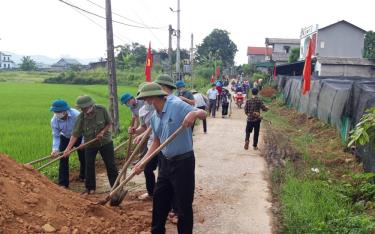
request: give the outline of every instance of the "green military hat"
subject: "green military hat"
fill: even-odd
[[[193,94],[198,93],[198,91],[194,89],[192,89],[191,92]]]
[[[76,101],[76,106],[80,108],[85,108],[95,104],[94,100],[89,96],[85,95],[83,96],[79,96]]]
[[[144,85],[148,84],[148,82],[145,82],[141,83],[138,87],[138,88],[136,96],[138,96],[144,86]]]
[[[159,76],[155,81],[157,84],[161,85],[165,85],[169,86],[174,89],[176,89],[176,86],[172,78],[167,74],[163,74]]]
[[[162,96],[167,96],[167,93],[162,90],[160,85],[156,83],[148,83],[144,85],[140,91],[139,95],[136,98],[141,100],[147,97]]]

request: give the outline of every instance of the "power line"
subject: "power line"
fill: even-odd
[[[71,7],[79,10],[91,15],[104,19],[106,19],[106,18],[102,16],[92,12],[79,7],[63,0],[57,0]],[[146,29],[164,29],[164,27],[150,27],[134,25],[125,23],[120,21],[112,20],[112,22],[120,24],[125,26],[137,28]]]
[[[160,38],[156,36],[156,35],[147,24],[144,23],[144,22],[138,14],[138,13],[133,10],[136,15],[141,22],[139,22],[124,16],[114,12],[111,13],[113,14],[130,21],[134,23],[136,23],[145,26],[156,40],[164,47],[165,47],[164,43],[160,40]],[[102,9],[106,9],[104,7],[90,0],[85,0],[92,4]]]
[[[76,9],[74,9],[76,12],[80,14],[93,23],[105,31],[106,31],[106,28],[95,21],[86,15],[84,14],[80,11]],[[122,38],[115,34],[114,33],[114,37],[115,37],[121,41],[124,42],[130,42],[132,41],[128,38],[126,38],[127,40],[122,39]]]
[[[141,23],[139,22],[124,16],[114,12],[111,13],[114,15],[116,15],[131,22],[142,25],[148,27],[148,25],[146,25],[143,23]],[[106,8],[90,0],[85,0],[92,4],[102,9],[104,9]]]

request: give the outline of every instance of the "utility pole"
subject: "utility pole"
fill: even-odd
[[[180,0],[177,0],[177,43],[176,60],[176,71],[177,79],[175,80],[179,80],[181,79],[180,64]]]
[[[112,130],[115,135],[119,134],[120,127],[119,123],[118,102],[117,90],[116,71],[114,53],[113,29],[112,22],[111,0],[105,0],[106,20],[106,25],[107,47],[107,56],[108,78],[109,100],[109,109],[112,120],[113,121]]]
[[[173,30],[171,25],[169,25],[169,42],[168,53],[169,69],[169,74],[171,78],[173,77],[172,66],[172,38]]]
[[[193,72],[194,55],[193,40],[193,32],[191,35],[191,41],[190,56],[190,62],[191,76],[192,90],[194,87]]]

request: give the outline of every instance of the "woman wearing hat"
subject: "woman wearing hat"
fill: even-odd
[[[106,167],[108,179],[111,186],[112,187],[118,175],[118,171],[114,161],[114,148],[110,129],[112,125],[112,121],[106,108],[100,105],[96,105],[93,99],[89,96],[81,96],[77,98],[76,104],[82,111],[78,117],[68,146],[64,152],[64,157],[69,157],[69,152],[77,140],[79,135],[83,135],[86,142],[94,139],[98,140],[87,146],[85,151],[86,169],[86,175],[85,184],[86,190],[84,193],[93,194],[96,188],[95,165],[95,159],[98,152],[99,151]]]
[[[168,214],[171,208],[172,199],[176,201],[178,220],[177,224],[179,233],[192,233],[193,227],[193,212],[192,205],[194,197],[195,177],[195,159],[193,150],[192,135],[191,127],[197,118],[202,119],[206,119],[206,112],[198,109],[182,101],[165,98],[168,94],[163,91],[159,85],[155,83],[151,83],[144,86],[137,98],[145,100],[148,104],[153,105],[156,111],[151,120],[151,126],[154,137],[153,141],[144,158],[146,158],[182,125],[184,128],[176,137],[172,142],[163,148],[159,156],[159,171],[153,198],[152,233],[165,233],[165,225]],[[136,166],[134,170],[138,174],[142,172],[143,168]]]
[[[55,100],[50,108],[50,111],[55,113],[51,120],[51,124],[53,140],[51,156],[57,157],[59,153],[64,151],[68,145],[70,140],[76,119],[80,112],[74,108],[70,108],[66,101],[58,99],[60,100]],[[58,180],[58,184],[67,188],[69,187],[69,157],[60,159]],[[80,171],[79,178],[82,182],[85,178],[85,165],[84,150],[79,150],[77,151],[80,164]],[[74,146],[77,147],[81,144],[82,139],[81,135],[77,140]]]

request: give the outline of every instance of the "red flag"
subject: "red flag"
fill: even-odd
[[[216,69],[216,77],[219,78],[220,76],[220,66],[217,66]]]
[[[275,62],[273,72],[273,76],[274,80],[276,80],[277,74],[276,64]]]
[[[214,75],[212,75],[211,78],[210,83],[214,83]]]
[[[314,45],[313,38],[312,38],[309,43],[309,45],[307,53],[305,60],[303,72],[303,81],[302,94],[304,95],[309,91],[310,91],[311,73],[311,62],[313,49]]]
[[[147,53],[146,59],[145,70],[146,82],[151,82],[151,76],[152,62],[151,45],[151,43],[149,43],[149,47]]]

